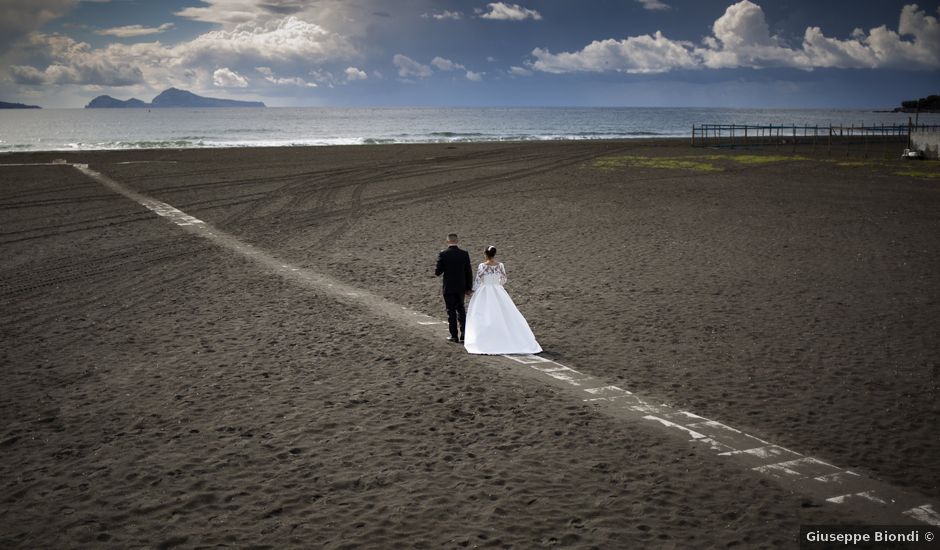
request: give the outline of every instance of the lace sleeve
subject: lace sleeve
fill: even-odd
[[[498,271],[500,276],[500,283],[501,285],[505,285],[508,279],[504,264],[500,263],[499,262],[499,267]]]
[[[483,264],[479,264],[473,281],[472,290],[476,291],[483,281],[483,276],[484,266]]]

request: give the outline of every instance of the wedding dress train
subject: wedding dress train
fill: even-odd
[[[534,354],[542,351],[525,319],[516,307],[503,286],[507,279],[504,264],[490,265],[482,262],[478,267],[473,286],[474,291],[467,309],[465,340],[465,347],[470,354]]]

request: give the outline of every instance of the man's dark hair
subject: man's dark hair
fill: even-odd
[[[447,237],[448,241],[454,242],[458,242],[458,235],[455,233],[449,233]]]

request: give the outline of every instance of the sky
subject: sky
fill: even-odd
[[[940,3],[879,0],[524,0],[505,2],[449,0],[0,0],[0,100],[54,107],[82,107],[98,95],[148,100],[172,86],[212,97],[263,101],[269,106],[586,106],[794,108],[893,108],[903,100],[940,93]]]

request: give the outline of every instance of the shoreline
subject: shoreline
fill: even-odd
[[[232,150],[258,149],[263,150],[295,149],[333,147],[418,146],[492,144],[502,144],[513,145],[547,143],[614,142],[678,142],[691,140],[691,133],[686,136],[671,136],[657,137],[645,135],[634,137],[621,136],[609,138],[559,138],[507,140],[498,139],[490,140],[473,140],[396,142],[380,140],[374,143],[363,142],[359,143],[290,144],[278,145],[228,145],[193,147],[155,147],[96,149],[59,149],[0,151],[0,156],[5,155],[57,153],[118,153],[144,151],[173,151],[178,152],[197,151]],[[373,138],[363,138],[367,141]]]

